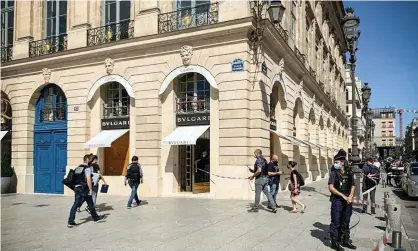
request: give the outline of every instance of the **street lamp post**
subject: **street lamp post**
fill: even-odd
[[[375,124],[373,120],[371,122],[371,139],[370,143],[371,141],[370,148],[371,156],[374,157],[375,157],[375,147],[376,143],[374,141],[374,136]],[[371,112],[371,119],[373,119],[373,112]]]
[[[346,11],[347,12],[341,23],[342,24],[350,56],[349,60],[351,68],[352,97],[352,122],[352,152],[350,160],[352,164],[354,173],[359,171],[358,165],[360,162],[358,147],[357,122],[356,124],[357,117],[356,106],[356,97],[355,68],[356,58],[355,54],[358,48],[358,40],[360,35],[360,31],[358,29],[360,21],[359,17],[354,16],[354,8],[347,8]]]

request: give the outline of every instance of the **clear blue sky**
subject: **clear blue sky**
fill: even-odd
[[[413,109],[418,110],[418,2],[378,1],[344,1],[344,6],[354,8],[355,14],[360,17],[360,28],[361,34],[359,42],[359,49],[357,53],[356,74],[363,82],[368,82],[372,89],[371,104],[371,108],[378,108],[387,106],[400,107],[406,109]],[[410,123],[413,117],[418,117],[418,114],[404,113],[403,117],[404,129],[407,123]],[[396,124],[397,126],[397,136],[399,136],[399,117],[397,116]]]

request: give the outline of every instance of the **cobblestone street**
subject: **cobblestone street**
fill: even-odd
[[[69,211],[73,198],[61,196],[43,195],[14,195],[2,196],[2,250],[126,250],[223,250],[227,251],[262,250],[329,250],[327,236],[329,221],[329,205],[325,180],[305,186],[302,199],[308,206],[306,214],[288,214],[290,203],[287,192],[280,193],[279,202],[282,206],[275,215],[262,209],[259,213],[247,213],[251,201],[238,201],[184,198],[146,198],[148,204],[129,210],[125,208],[127,197],[98,196],[99,213],[109,215],[106,222],[94,224],[86,211],[77,214],[78,227],[71,229],[66,228]],[[379,210],[376,218],[369,215],[353,214],[352,221],[352,237],[359,250],[372,250],[383,233],[384,222],[377,219],[382,214]]]

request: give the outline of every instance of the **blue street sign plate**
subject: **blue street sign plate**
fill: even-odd
[[[243,60],[239,59],[234,59],[236,60],[233,60],[231,64],[232,68],[232,72],[239,72],[244,71],[244,64]]]

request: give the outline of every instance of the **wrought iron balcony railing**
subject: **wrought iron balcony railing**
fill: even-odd
[[[201,99],[195,98],[197,97],[193,97],[189,98],[185,97],[183,98],[177,98],[176,100],[177,114],[194,113],[202,113],[209,112],[210,110],[210,99],[209,97]]]
[[[114,118],[129,117],[130,111],[129,104],[121,105],[117,105],[113,106],[105,104],[103,106],[103,118],[107,119],[108,118]]]
[[[66,107],[60,107],[58,108],[51,108],[41,109],[39,115],[40,116],[39,119],[40,122],[47,122],[62,121],[66,120]]]
[[[118,41],[120,40],[134,38],[134,21],[130,20],[118,23],[110,24],[96,28],[88,29],[87,34],[87,45],[92,46]]]
[[[52,37],[46,39],[30,42],[29,47],[29,57],[35,57],[54,53],[62,51],[65,51],[67,48],[67,34],[63,34],[58,36]]]
[[[193,8],[183,8],[173,12],[165,13],[158,15],[158,33],[165,33],[195,27],[213,24],[217,23],[218,21],[219,12],[218,3],[213,3],[211,4],[202,4],[197,6]]]
[[[279,33],[282,38],[286,41],[287,44],[289,40],[289,36],[288,31],[283,28],[280,23],[278,23],[274,25],[276,29]]]
[[[309,68],[310,73],[315,80],[317,76],[316,73],[316,72],[310,65]]]
[[[305,55],[300,52],[296,46],[294,50],[296,56],[300,62],[304,65],[305,65],[306,60]]]
[[[9,61],[11,61],[13,56],[13,45],[10,45],[6,46],[1,46],[1,62],[3,63]]]
[[[270,104],[270,129],[272,130],[276,130],[277,128],[277,121],[275,115],[275,106],[274,104]]]

